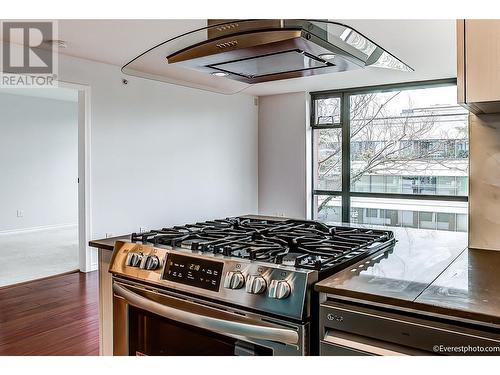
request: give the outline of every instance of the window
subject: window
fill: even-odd
[[[455,176],[438,176],[437,179],[437,183],[436,190],[437,194],[442,195],[457,195],[457,191],[456,178]]]
[[[341,149],[342,135],[341,129],[337,129],[318,129],[313,135],[315,146],[315,162],[314,164],[316,168],[315,173],[316,178],[314,182],[315,189],[322,190],[328,190],[333,191],[341,189],[342,183],[341,169],[342,165],[342,153]]]
[[[422,84],[409,84],[312,94],[313,166],[313,218],[320,220],[385,225],[456,231],[467,231],[468,173],[468,128],[467,111],[456,104],[456,86],[453,79]]]
[[[313,203],[314,209],[318,214],[316,218],[321,221],[327,221],[338,222],[342,221],[341,216],[341,202],[340,197],[331,195],[325,195],[323,196],[319,195],[315,195]]]
[[[326,98],[317,100],[317,109],[315,113],[315,124],[326,125],[340,124],[340,105],[341,101],[340,97],[333,96]]]

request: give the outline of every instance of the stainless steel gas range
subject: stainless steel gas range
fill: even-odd
[[[132,234],[130,242],[116,242],[109,271],[113,274],[114,355],[306,355],[317,354],[318,304],[313,288],[315,282],[373,253],[390,247],[394,242],[393,234],[389,231],[327,225],[310,221],[265,219],[256,217],[237,217],[160,229],[146,233]]]

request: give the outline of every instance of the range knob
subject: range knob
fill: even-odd
[[[264,277],[256,275],[251,275],[247,277],[246,288],[246,292],[254,294],[259,294],[263,293],[266,289],[267,287],[267,283]]]
[[[148,270],[155,270],[158,268],[159,268],[160,263],[159,258],[155,255],[148,255],[150,256],[146,256],[144,260],[141,264],[141,268]]]
[[[139,267],[141,265],[142,257],[143,257],[142,253],[134,253],[132,252],[128,254],[128,255],[126,263],[127,266],[135,267]]]
[[[270,286],[268,295],[270,298],[281,299],[285,299],[289,296],[291,292],[291,288],[288,282],[284,280],[272,280]]]
[[[245,279],[242,273],[237,271],[230,271],[226,273],[226,274],[224,282],[224,287],[230,289],[239,289],[243,287],[245,283]]]

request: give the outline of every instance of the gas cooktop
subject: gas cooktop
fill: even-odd
[[[234,217],[165,228],[142,233],[133,233],[130,241],[158,247],[182,248],[199,253],[209,252],[235,258],[240,258],[272,264],[277,264],[318,271],[322,277],[335,272],[374,253],[391,246],[395,241],[393,233],[385,230],[326,225],[315,221],[265,219],[242,217]]]

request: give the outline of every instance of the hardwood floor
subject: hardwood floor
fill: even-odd
[[[0,289],[0,355],[98,355],[99,349],[98,316],[98,272],[83,273],[77,272],[46,279],[30,282],[15,286]]]

